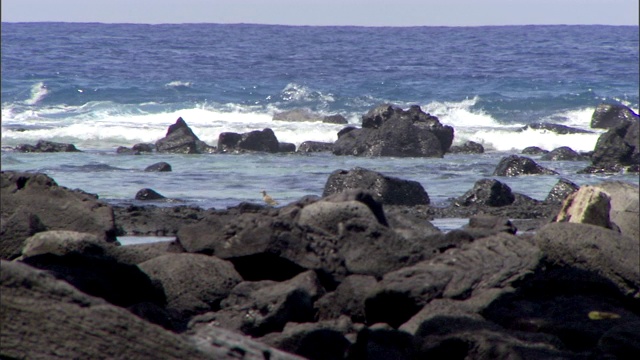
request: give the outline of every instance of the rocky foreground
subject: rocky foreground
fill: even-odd
[[[60,187],[47,175],[4,171],[1,175],[2,224],[0,246],[0,358],[244,359],[393,359],[454,358],[593,359],[636,358],[640,351],[640,267],[639,187],[618,181],[580,187],[561,180],[543,202],[515,193],[497,180],[483,179],[446,209],[433,207],[420,184],[358,168],[336,171],[329,177],[322,197],[307,197],[277,208],[247,202],[225,210],[205,210],[196,208],[110,207],[92,194]],[[117,235],[176,235],[176,241],[126,246],[118,245]],[[448,216],[469,217],[469,225],[444,234],[427,220]],[[506,158],[495,171],[515,172],[532,167],[524,157]]]

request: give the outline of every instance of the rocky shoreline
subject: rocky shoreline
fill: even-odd
[[[563,359],[634,358],[640,353],[640,204],[638,185],[608,181],[582,188],[562,178],[543,202],[512,191],[506,184],[494,179],[479,179],[472,188],[445,207],[434,207],[420,183],[391,177],[363,168],[334,171],[327,180],[322,196],[308,196],[278,207],[246,202],[224,210],[179,206],[110,206],[95,195],[62,187],[45,174],[2,171],[0,181],[1,208],[0,273],[1,290],[0,358],[252,359],[356,359],[491,358]],[[442,156],[451,146],[452,131],[415,107],[407,110],[381,106],[363,116],[363,128],[347,130],[330,149],[352,155],[399,156],[407,149],[380,142],[384,128],[417,146],[423,156]],[[591,158],[593,172],[638,169],[638,120],[620,119],[601,137]],[[185,152],[230,151],[245,143],[253,151],[281,151],[282,147],[267,130],[243,134],[226,134],[215,149],[193,138],[186,123],[178,121],[151,151],[166,147]],[[550,173],[530,158],[514,155],[505,157],[495,169],[494,176]],[[123,236],[176,236],[174,241],[122,246],[116,239]],[[444,233],[429,221],[442,218],[469,218],[467,226]],[[479,151],[471,143],[459,151]],[[171,171],[163,163],[156,171]],[[267,142],[252,142],[265,135]]]

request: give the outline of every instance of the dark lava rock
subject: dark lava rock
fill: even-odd
[[[562,177],[554,186],[550,191],[544,201],[548,203],[554,203],[561,204],[567,196],[579,190],[579,186],[578,185]]]
[[[155,143],[158,152],[188,154],[211,153],[216,149],[201,141],[193,132],[184,120],[180,117],[173,125],[169,126],[166,136]]]
[[[172,169],[171,165],[165,162],[159,162],[154,164],[153,164],[144,169],[145,172],[170,172],[173,170]]]
[[[140,152],[132,150],[132,149],[123,146],[119,146],[116,150],[117,155],[118,154],[125,155],[140,155]]]
[[[629,108],[625,106],[617,104],[600,104],[593,113],[591,121],[591,128],[597,128],[608,129],[616,127],[629,121],[636,122],[640,121],[638,114],[636,114]]]
[[[531,146],[523,149],[521,153],[524,154],[532,155],[536,155],[545,154],[549,152],[549,151],[536,146]]]
[[[12,259],[20,255],[23,241],[35,233],[46,230],[69,230],[94,234],[104,241],[112,242],[116,240],[117,230],[115,226],[113,208],[99,201],[96,196],[79,190],[71,190],[65,187],[58,186],[53,179],[44,174],[38,173],[25,173],[10,171],[2,171],[0,182],[0,212],[2,220],[0,247],[0,258],[7,259]]]
[[[314,141],[304,141],[299,147],[297,151],[302,153],[319,152],[331,152],[333,148],[333,143],[322,142]]]
[[[318,316],[319,320],[337,319],[341,316],[347,315],[353,322],[362,323],[366,322],[365,313],[365,300],[369,292],[376,285],[377,281],[374,276],[358,275],[350,275],[344,279],[336,289],[332,292],[328,293],[315,302],[315,306],[318,310]]]
[[[137,200],[156,200],[165,199],[167,198],[152,189],[146,188],[140,190],[136,193],[135,198]]]
[[[155,149],[155,144],[143,143],[140,143],[133,145],[132,150],[142,153],[152,153]]]
[[[262,130],[256,130],[246,133],[241,134],[229,132],[224,132],[219,135],[218,146],[221,152],[238,151],[256,151],[274,153],[279,152],[279,143],[273,131],[269,127]]]
[[[151,236],[175,236],[181,226],[195,223],[201,220],[209,212],[197,207],[184,206],[160,207],[151,205],[143,206],[130,205],[125,207],[114,206],[115,221],[123,235],[138,236],[144,235]]]
[[[501,160],[494,171],[493,176],[508,176],[531,175],[539,174],[546,175],[554,175],[558,172],[543,167],[539,165],[533,160],[527,157],[523,157],[515,155],[511,155],[501,159]]]
[[[373,194],[375,199],[381,202],[382,204],[411,206],[416,205],[428,205],[430,202],[429,196],[420,183],[416,181],[406,180],[387,176],[364,168],[357,167],[349,171],[341,170],[334,171],[329,177],[324,189],[323,196],[341,192],[348,189],[361,189],[369,191]]]
[[[283,142],[279,142],[278,152],[283,153],[292,153],[296,151],[296,147],[295,144],[291,143]]]
[[[476,182],[473,188],[454,201],[455,206],[468,206],[473,204],[493,206],[503,206],[511,204],[514,202],[515,198],[509,186],[495,179],[483,179]]]
[[[419,106],[413,106],[405,111],[400,108],[390,105],[382,105],[371,110],[363,116],[362,129],[355,129],[345,133],[339,134],[338,140],[334,143],[333,153],[337,155],[372,156],[421,157],[442,157],[449,149],[453,140],[453,127],[442,125],[437,118],[423,112]]]
[[[476,154],[479,154],[484,153],[484,147],[480,144],[472,141],[468,141],[463,144],[459,146],[455,145],[450,147],[448,151],[450,153]]]
[[[580,171],[582,173],[597,173],[618,172],[626,168],[630,172],[640,172],[640,121],[627,121],[610,129],[599,137],[592,156],[592,165]]]
[[[22,144],[17,146],[14,150],[20,152],[26,152],[30,153],[32,152],[41,153],[48,152],[46,153],[55,152],[81,152],[72,144],[60,143],[42,140],[39,140],[35,146],[26,144]]]
[[[549,152],[544,154],[540,159],[550,161],[583,161],[588,160],[588,158],[578,153],[569,147],[565,146],[554,149]]]

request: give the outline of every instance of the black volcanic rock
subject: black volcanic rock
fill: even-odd
[[[159,162],[149,166],[144,169],[145,172],[170,172],[173,170],[172,169],[171,165],[165,162]]]
[[[554,171],[543,167],[530,158],[515,155],[511,155],[501,159],[501,160],[494,171],[493,176],[508,176],[531,175],[541,174],[544,175],[553,175],[558,173]]]
[[[509,186],[495,179],[483,179],[476,182],[473,188],[453,202],[458,206],[468,206],[474,204],[493,206],[503,206],[508,205],[514,202],[515,198]]]
[[[545,154],[539,159],[543,160],[560,161],[583,161],[588,160],[588,158],[580,154],[569,147],[564,146],[555,149]]]
[[[154,190],[149,188],[145,188],[140,190],[136,193],[135,198],[137,200],[155,200],[166,199],[166,197],[165,197]]]
[[[628,121],[633,121],[637,122],[640,121],[638,114],[636,114],[629,108],[623,105],[615,104],[603,104],[598,105],[591,118],[591,128],[597,128],[608,129],[616,127]]]
[[[42,140],[39,140],[35,146],[27,144],[23,144],[16,146],[15,151],[28,153],[33,152],[41,153],[48,152],[46,153],[55,152],[81,152],[72,144],[61,143]]]

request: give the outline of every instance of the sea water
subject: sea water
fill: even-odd
[[[61,185],[90,192],[113,204],[143,204],[133,198],[141,188],[152,188],[172,200],[150,203],[160,206],[186,205],[222,209],[245,201],[260,202],[263,189],[283,205],[306,195],[320,195],[332,171],[362,167],[391,176],[421,182],[435,206],[445,206],[484,178],[497,178],[517,192],[542,200],[561,176],[581,185],[615,179],[638,184],[637,174],[588,175],[576,173],[590,162],[544,161],[531,157],[542,165],[556,170],[560,174],[506,178],[491,176],[501,158],[533,145],[549,150],[566,145],[577,151],[591,151],[603,130],[589,129],[591,117],[598,103],[619,103],[638,111],[639,77],[638,26],[378,27],[323,27],[199,24],[164,25],[71,23],[2,23],[2,170],[44,171]],[[279,141],[298,145],[307,140],[333,142],[344,125],[309,122],[273,121],[276,112],[302,108],[321,115],[342,114],[352,126],[359,126],[363,113],[384,102],[407,108],[415,104],[455,129],[454,145],[470,140],[483,144],[485,154],[447,154],[442,158],[364,158],[323,154],[218,154],[184,155],[171,154],[117,155],[116,147],[153,142],[165,136],[169,126],[181,116],[200,139],[215,147],[220,132],[243,132],[272,128]],[[82,153],[22,154],[10,150],[20,143],[34,144],[39,140],[74,143]],[[524,125],[542,122],[555,123],[593,132],[562,135],[544,130],[521,130]],[[161,160],[169,163],[174,171],[163,173],[144,172],[144,168]]]

